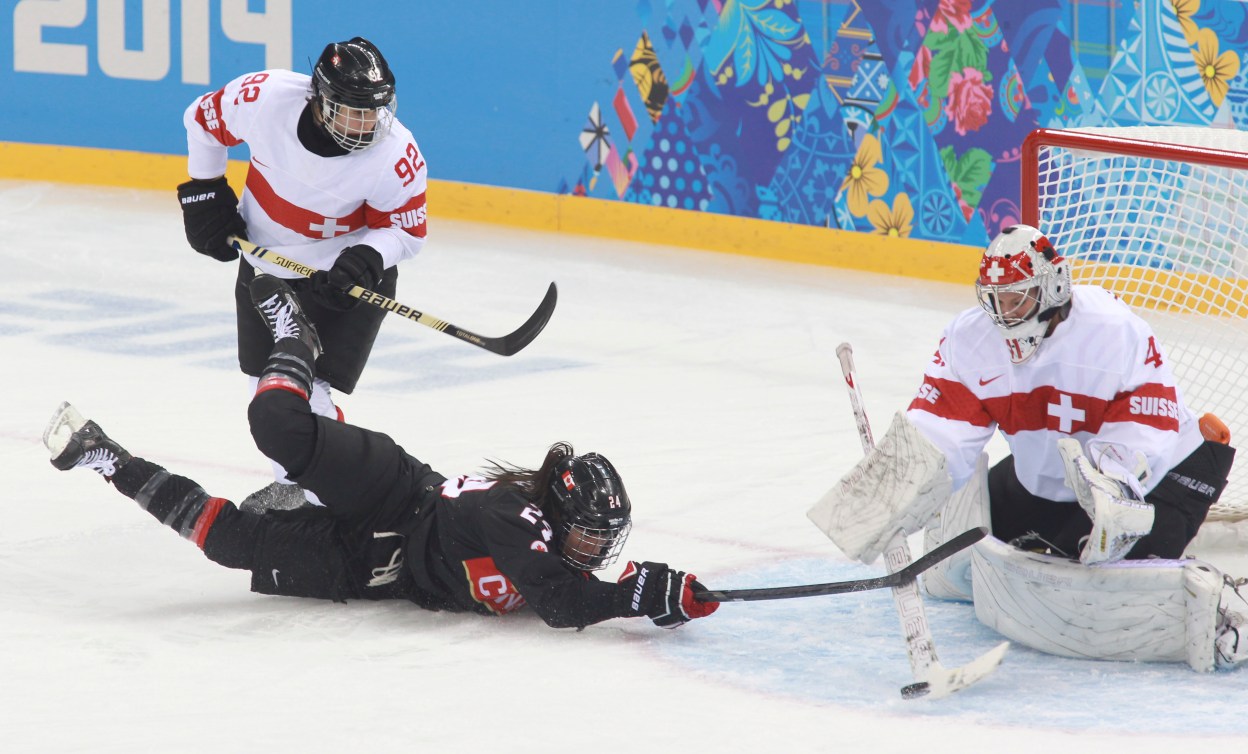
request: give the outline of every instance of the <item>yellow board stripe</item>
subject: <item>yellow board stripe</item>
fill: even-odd
[[[980,248],[914,239],[899,238],[763,220],[500,187],[431,180],[428,195],[431,226],[442,218],[502,224],[538,230],[570,233],[723,252],[753,257],[968,284],[975,279],[981,252]],[[173,187],[186,180],[185,157],[113,150],[0,142],[0,178],[128,187],[169,192],[171,213],[175,206]],[[241,191],[248,163],[233,160],[226,172],[231,184]]]
[[[1241,278],[1222,278],[1204,274],[1176,272],[1133,266],[1092,263],[1072,264],[1072,276],[1076,282],[1089,282],[1101,285],[1117,293],[1122,300],[1132,307],[1187,313],[1195,313],[1238,318],[1248,317],[1248,280]]]

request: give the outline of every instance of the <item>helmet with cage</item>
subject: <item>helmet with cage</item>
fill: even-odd
[[[556,462],[550,481],[545,507],[557,526],[560,551],[565,562],[580,570],[593,571],[607,567],[617,559],[631,529],[631,503],[618,472],[606,458],[596,453],[577,456],[565,456]]]
[[[381,52],[369,41],[359,36],[348,41],[331,43],[325,48],[314,67],[312,77],[313,109],[321,126],[335,142],[348,151],[362,150],[381,141],[393,125],[396,106],[395,78]]]
[[[1072,294],[1072,280],[1068,262],[1059,254],[1048,238],[1035,228],[1024,225],[1014,225],[1003,230],[988,246],[981,260],[976,287],[979,303],[1002,333],[1010,353],[1011,362],[1021,364],[1034,354],[1048,333],[1052,320],[1069,306]]]

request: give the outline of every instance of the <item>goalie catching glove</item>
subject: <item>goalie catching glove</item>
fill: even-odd
[[[693,595],[694,590],[705,590],[694,575],[672,569],[663,563],[630,561],[617,581],[622,588],[620,598],[628,601],[624,614],[633,617],[646,616],[652,619],[655,625],[664,628],[676,628],[694,619],[708,616],[718,609],[719,602],[697,602]]]
[[[1122,560],[1139,539],[1151,532],[1154,521],[1154,507],[1145,500],[1138,475],[1128,471],[1124,462],[1125,456],[1118,448],[1100,448],[1098,468],[1087,458],[1078,440],[1064,437],[1057,443],[1064,465],[1067,486],[1074,491],[1078,502],[1092,521],[1092,530],[1080,554],[1080,561],[1086,565]],[[1142,458],[1135,459],[1136,468],[1148,469]]]

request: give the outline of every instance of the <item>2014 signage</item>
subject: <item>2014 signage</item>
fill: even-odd
[[[95,0],[96,58],[101,73],[112,78],[155,81],[168,77],[172,61],[172,0],[142,0],[137,19],[127,17],[127,0]],[[89,0],[18,0],[13,10],[14,71],[80,76],[88,76],[91,45],[44,41],[45,29],[80,29],[87,21]],[[220,0],[220,30],[232,41],[265,46],[265,68],[290,68],[292,60],[292,0],[266,0],[263,12],[248,11],[248,0]],[[187,84],[212,84],[210,66],[211,0],[179,0],[180,81]],[[141,45],[137,50],[127,47],[127,24],[141,24]]]

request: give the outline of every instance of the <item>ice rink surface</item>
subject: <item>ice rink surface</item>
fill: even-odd
[[[1010,752],[1224,750],[1248,740],[1248,671],[1200,676],[1183,666],[1070,661],[1014,646],[995,675],[948,700],[901,701],[898,691],[911,677],[888,591],[724,606],[710,618],[667,632],[644,620],[614,620],[582,631],[552,630],[526,611],[501,619],[425,612],[408,603],[334,604],[251,594],[246,573],[219,567],[87,471],[56,472],[39,438],[57,403],[68,399],[134,452],[197,480],[212,494],[238,500],[270,481],[267,463],[254,448],[245,423],[246,384],[234,360],[233,265],[217,263],[187,248],[174,194],[0,181],[0,336],[5,407],[0,422],[0,750],[8,752],[334,752],[361,751],[509,752]],[[975,300],[971,288],[691,251],[439,220],[433,204],[427,250],[402,266],[397,299],[481,334],[501,336],[524,321],[553,279],[560,286],[559,306],[545,332],[521,354],[504,359],[398,317],[388,318],[356,395],[338,397],[349,421],[389,432],[411,453],[448,475],[476,471],[490,458],[535,466],[555,439],[607,454],[621,471],[634,504],[635,526],[624,556],[689,569],[713,589],[832,581],[878,575],[884,568],[849,562],[805,517],[806,510],[862,454],[833,350],[842,341],[853,343],[868,411],[879,434],[911,397],[945,323]],[[949,667],[968,662],[1001,639],[976,622],[971,606],[927,601],[941,660]]]

